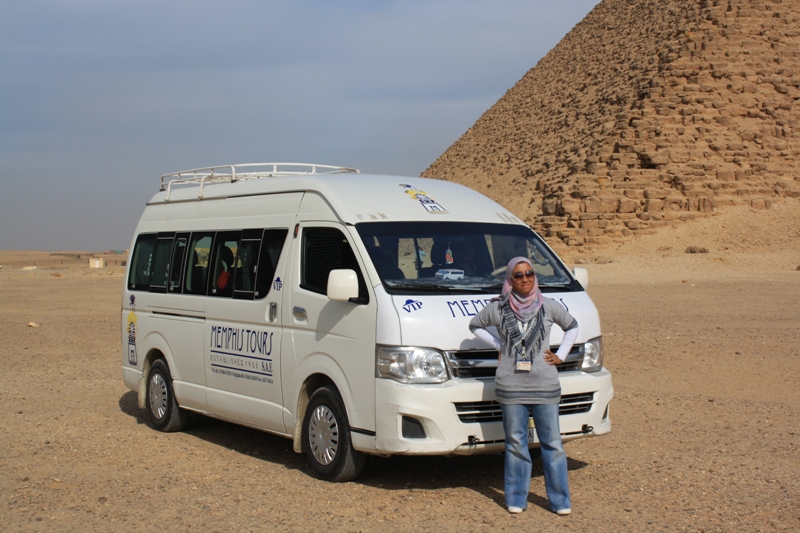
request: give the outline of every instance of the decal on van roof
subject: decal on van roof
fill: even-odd
[[[423,191],[418,190],[411,185],[407,184],[400,184],[400,186],[404,188],[404,191],[411,199],[418,200],[424,209],[432,214],[448,214],[447,210],[433,198]]]

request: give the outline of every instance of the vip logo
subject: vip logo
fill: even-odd
[[[402,307],[405,311],[409,313],[419,310],[422,306],[422,302],[416,300],[408,299]]]
[[[274,280],[273,286],[276,291],[280,291],[282,288],[282,281],[279,277]]]

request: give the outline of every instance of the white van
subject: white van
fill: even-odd
[[[609,404],[614,394],[610,372],[604,368],[600,323],[596,308],[586,291],[587,271],[577,268],[572,274],[541,238],[509,211],[480,194],[455,183],[430,179],[361,174],[354,169],[290,163],[268,163],[195,169],[161,176],[161,190],[148,203],[135,232],[122,301],[122,374],[157,430],[180,431],[190,410],[294,439],[294,451],[305,454],[320,477],[341,482],[358,476],[367,454],[472,454],[504,450],[501,410],[493,392],[498,353],[470,334],[468,321],[500,291],[506,264],[514,255],[531,257],[544,295],[561,302],[579,322],[581,335],[566,361],[559,366],[562,387],[561,426],[564,440],[610,432]],[[564,332],[553,325],[550,345],[558,345]]]

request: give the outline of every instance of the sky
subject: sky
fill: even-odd
[[[225,1],[107,0],[11,0],[0,3],[0,249],[54,251],[127,249],[146,202],[158,191],[161,174],[206,166],[258,162],[300,162],[355,167],[366,173],[418,176],[575,26],[599,0],[229,0]]]

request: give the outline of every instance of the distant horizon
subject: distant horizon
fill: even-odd
[[[112,254],[123,255],[129,253],[129,249],[110,249],[102,250],[80,249],[51,250],[29,249],[4,249],[0,248],[0,253],[20,252],[25,253],[40,253],[52,255],[57,254]]]

